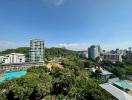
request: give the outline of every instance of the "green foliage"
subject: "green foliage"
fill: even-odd
[[[73,55],[77,54],[75,51],[69,50],[62,48],[53,48],[55,47],[48,49],[47,47],[45,50],[45,56],[51,56],[49,55],[56,57],[62,57],[63,56],[64,57],[70,55],[68,54]]]
[[[126,74],[128,75],[132,75],[132,66],[130,67],[125,67]]]
[[[108,66],[106,67],[107,69],[108,70],[110,71],[120,78],[123,78],[124,75],[132,75],[132,64],[127,62],[119,62],[113,63],[106,61],[108,62],[103,62],[103,66]]]
[[[44,52],[45,56],[44,54],[45,58],[45,61],[49,61],[56,57],[65,57],[78,56],[78,52],[70,50],[69,50],[62,48],[56,48],[52,47],[54,48],[45,48]],[[4,51],[0,52],[0,55],[3,55],[13,53],[20,53],[25,54],[26,58],[29,58],[29,47],[19,47],[21,48],[13,49],[8,49]]]
[[[13,49],[8,49],[4,51],[0,52],[0,55],[3,55],[13,53],[20,53],[25,54],[26,57],[29,57],[29,47],[19,47],[21,48]]]
[[[99,74],[103,72],[99,69],[96,69],[95,73]]]
[[[68,58],[65,64],[64,62],[65,67],[63,68],[57,68],[56,66],[52,67],[51,71],[47,69],[47,68],[43,66],[37,67],[32,67],[27,70],[28,72],[28,74],[18,79],[9,80],[4,82],[5,83],[0,84],[0,91],[1,89],[0,95],[3,100],[42,100],[40,99],[50,100],[54,99],[55,100],[62,100],[66,99],[71,100],[110,100],[114,99],[114,98],[110,96],[107,92],[101,89],[98,84],[100,83],[97,80],[90,77],[91,74],[90,74],[89,70],[85,70],[82,66],[84,62],[80,59],[72,58],[68,60]]]
[[[125,69],[116,67],[114,68],[112,68],[111,72],[112,72],[117,76],[121,78],[123,74],[124,76],[125,72],[126,74]]]
[[[92,88],[94,89],[83,89],[85,90],[81,91],[80,96],[77,97],[78,99],[83,100],[88,100],[86,99],[91,100],[112,100],[112,99],[105,97],[103,93],[101,93],[103,92],[98,89]]]
[[[64,48],[56,48],[52,47],[54,48],[46,48],[45,51],[45,57],[47,61],[49,61],[55,58],[55,57],[66,58],[67,57],[78,56],[78,53],[76,51],[68,50]]]
[[[70,69],[78,67],[78,68],[82,68],[89,67],[88,62],[85,60],[83,60],[76,56],[75,56],[65,59],[62,61],[62,65],[66,68],[70,68]]]
[[[36,68],[31,68],[28,70],[29,72],[28,74],[21,78],[17,79],[10,80],[6,81],[0,85],[1,92],[5,90],[6,91],[2,93],[4,94],[1,94],[4,99],[6,96],[6,100],[38,100],[43,99],[47,94],[48,96],[50,92],[51,82],[51,77],[47,74],[48,72],[46,68],[41,66],[41,67]],[[34,69],[34,71],[32,70]]]
[[[33,67],[35,68],[32,67],[27,70],[29,73],[36,73],[40,74],[49,72],[49,69],[45,66],[41,66],[39,67]]]

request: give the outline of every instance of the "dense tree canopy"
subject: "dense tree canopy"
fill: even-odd
[[[63,99],[72,100],[114,100],[114,98],[99,86],[100,83],[101,82],[90,76],[92,75],[91,74],[89,70],[84,68],[88,68],[92,66],[96,66],[96,63],[82,59],[80,59],[77,53],[77,52],[72,51],[61,48],[52,48],[48,49],[45,49],[45,58],[49,61],[53,59],[55,57],[59,59],[60,58],[61,58],[61,62],[60,64],[64,67],[62,68],[58,68],[57,66],[53,65],[50,70],[45,66],[36,67],[32,67],[27,70],[28,74],[20,78],[15,79],[7,80],[0,84],[0,99],[3,100],[39,100],[43,99],[48,100],[65,100]],[[6,54],[14,52],[21,53],[25,53],[23,54],[28,55],[29,51],[29,48],[24,48],[20,50],[19,49],[9,49],[0,53],[1,54]]]
[[[47,67],[41,66],[39,67],[33,67],[28,69],[28,74],[20,78],[16,79],[8,80],[0,84],[0,96],[2,100],[40,100],[44,98],[44,99],[49,100],[53,99],[54,100],[70,99],[77,100],[113,100],[113,97],[112,97],[105,91],[100,88],[98,84],[99,84],[99,81],[90,77],[90,72],[87,70],[82,69],[84,68],[79,68],[78,73],[79,74],[76,74],[74,68],[69,68],[71,67],[65,68],[61,68],[61,69],[54,66],[52,67],[51,71],[46,68]]]
[[[114,63],[106,61],[102,63],[102,66],[106,67],[105,68],[113,73],[120,78],[123,78],[124,75],[132,75],[132,64],[128,62],[118,62]]]
[[[4,51],[0,52],[0,55],[3,55],[13,53],[20,53],[25,54],[26,57],[29,57],[29,48],[27,47],[19,47],[21,48],[13,49],[8,49]]]

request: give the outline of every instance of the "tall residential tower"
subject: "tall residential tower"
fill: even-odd
[[[34,39],[30,40],[30,61],[33,62],[44,62],[44,41],[42,40],[37,39]]]
[[[98,57],[100,56],[101,50],[100,46],[98,45],[93,45],[89,48],[88,49],[88,58],[94,60]]]

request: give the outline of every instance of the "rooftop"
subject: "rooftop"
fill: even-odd
[[[103,72],[100,74],[105,75],[109,75],[114,74],[106,70],[100,70]]]
[[[124,81],[120,80],[118,80],[113,83],[118,86],[124,88],[122,89],[127,89],[132,91],[132,83],[128,83]]]
[[[109,83],[104,83],[106,84],[100,84],[101,87],[111,94],[115,97],[120,100],[132,100],[132,96],[121,90]]]
[[[114,74],[110,72],[101,68],[100,68],[102,72],[101,75],[111,75]],[[92,72],[94,72],[95,74],[96,69],[94,68],[92,68]]]

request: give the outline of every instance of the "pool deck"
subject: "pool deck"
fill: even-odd
[[[3,81],[8,79],[19,78],[27,74],[27,71],[25,70],[21,70],[23,71],[18,71],[14,72],[4,73],[4,76],[0,78],[0,83],[3,82]]]
[[[109,83],[104,83],[106,84],[100,84],[100,86],[108,92],[115,97],[120,100],[132,100],[132,96],[123,91]]]
[[[124,89],[126,89],[130,91],[132,91],[132,83],[126,81],[120,80],[118,80],[112,83]]]
[[[109,78],[108,83],[111,84],[125,92],[131,95],[132,95],[132,81],[130,80],[121,80],[118,78],[112,78],[114,79],[110,79]]]

